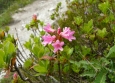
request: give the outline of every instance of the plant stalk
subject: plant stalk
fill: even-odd
[[[60,60],[59,59],[60,59],[60,55],[58,55],[58,67],[59,71],[58,70],[59,74],[60,83],[62,83],[62,79],[61,72],[60,64]]]

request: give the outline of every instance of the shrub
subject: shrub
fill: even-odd
[[[17,68],[15,64],[12,65],[14,65],[14,69],[17,71],[20,76],[28,77],[28,79],[21,78],[25,81],[34,82],[38,82],[47,83],[45,82],[54,83],[58,83],[56,82],[65,83],[110,83],[108,82],[113,83],[115,82],[114,76],[115,66],[115,60],[114,62],[115,56],[115,44],[114,38],[115,32],[115,14],[115,5],[114,0],[74,0],[71,2],[68,1],[70,0],[66,0],[67,4],[67,10],[61,17],[60,13],[61,3],[58,4],[55,11],[54,12],[51,16],[51,19],[55,20],[54,24],[50,25],[50,23],[46,25],[39,18],[38,20],[36,15],[33,15],[33,19],[30,23],[26,25],[27,30],[32,30],[33,34],[31,35],[29,40],[24,43],[25,48],[29,50],[30,51],[29,58],[25,59],[24,58],[25,61],[21,68]],[[14,51],[18,49],[19,52],[19,50],[14,44],[13,46],[14,41],[8,41],[4,40],[3,35],[0,37],[2,38],[1,45],[4,47],[1,47],[1,52],[2,56],[4,56],[8,57],[7,51],[3,48],[8,48],[12,46],[13,50],[8,50],[9,55],[12,57],[8,58],[9,62],[4,60],[2,57],[3,60],[0,62],[6,64],[6,70],[7,69],[9,70],[13,67],[7,64],[11,64],[10,60],[15,59],[17,56],[17,60],[21,65],[21,61],[23,62],[23,59],[20,59],[18,52],[15,57],[14,55],[12,55],[16,53]],[[13,38],[9,36],[7,37],[6,35],[6,39]],[[22,58],[25,55],[21,55]],[[2,68],[5,65],[1,65]],[[23,70],[20,73],[19,70]],[[21,60],[19,62],[18,59],[19,59]]]

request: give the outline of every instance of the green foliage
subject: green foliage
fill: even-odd
[[[109,1],[105,1],[107,2],[100,3],[98,6],[100,10],[104,13],[108,12],[106,11],[109,10],[110,6],[110,5]]]
[[[107,58],[115,58],[115,54],[114,56],[115,52],[115,44],[114,46],[110,48],[108,55],[107,53]]]
[[[13,54],[11,53],[15,52],[15,48],[14,44],[9,41],[6,41],[2,44],[4,45],[3,49],[4,49],[6,55]],[[11,50],[11,48],[12,48],[12,49]]]
[[[74,17],[74,19],[75,23],[79,26],[83,21],[82,17],[78,16],[76,17]]]
[[[69,76],[68,79],[70,79],[70,75],[71,75],[76,79],[81,81],[78,83],[103,83],[114,82],[113,74],[110,72],[114,72],[115,68],[113,64],[115,63],[114,58],[114,40],[115,36],[114,32],[115,32],[114,24],[115,18],[114,19],[115,14],[114,13],[115,7],[113,6],[114,1],[113,0],[109,1],[108,0],[104,1],[98,0],[74,0],[71,2],[67,1],[67,5],[68,9],[61,17],[61,13],[59,16],[60,11],[59,10],[61,6],[62,5],[58,4],[54,12],[53,14],[52,12],[51,19],[53,20],[55,19],[58,24],[61,28],[64,27],[70,27],[71,29],[75,31],[75,35],[76,39],[75,41],[69,42],[65,40],[63,40],[66,44],[63,49],[64,50],[58,53],[60,54],[55,54],[51,51],[54,49],[52,46],[48,45],[45,47],[41,44],[43,40],[39,40],[39,41],[40,42],[35,44],[35,40],[29,40],[29,41],[25,43],[25,47],[30,50],[31,53],[38,58],[38,60],[37,64],[33,69],[38,72],[35,76],[52,75],[57,79],[59,78],[53,74],[56,74],[60,76],[59,69],[60,69],[63,78],[63,82],[68,82],[64,79],[67,77],[63,75],[65,75]],[[30,24],[26,26],[30,31],[31,26],[31,22]],[[40,37],[45,34],[48,34],[44,32],[40,35]],[[36,28],[35,24],[36,23],[32,23]],[[43,63],[44,64],[40,65],[42,61]],[[46,63],[48,59],[49,63]],[[72,81],[72,83],[76,82]],[[82,81],[80,79],[81,77]],[[43,56],[46,55],[48,56]]]
[[[13,41],[12,40],[13,36],[12,38],[9,34],[8,38],[7,36],[3,42],[1,42],[0,54],[1,54],[0,58],[1,56],[0,60],[1,58],[0,62],[1,60],[0,67],[6,67],[6,69],[9,65],[10,64],[11,58],[15,57],[16,48]]]
[[[24,68],[27,69],[31,67],[33,62],[32,61],[30,58],[28,59],[24,62]]]
[[[2,58],[6,55],[5,54],[3,50],[0,50],[0,60],[1,58],[0,63],[0,67],[1,69],[4,65],[4,58]]]
[[[69,46],[65,46],[63,51],[60,53],[63,54],[64,57],[68,60],[69,60],[72,54],[74,49],[72,48],[67,47]]]
[[[59,18],[60,14],[59,15],[59,11],[61,7],[61,2],[59,2],[56,7],[54,11],[54,13],[51,13],[53,14],[49,17],[53,20],[57,18]]]
[[[114,13],[115,7],[113,6],[115,1],[113,0],[84,0],[74,0],[71,2],[67,1],[67,5],[68,9],[62,17],[57,22],[59,23],[60,27],[70,27],[75,31],[76,41],[73,41],[74,44],[68,44],[68,46],[73,47],[74,51],[71,56],[70,59],[71,59],[68,64],[71,64],[71,67],[67,67],[70,68],[75,72],[80,74],[78,75],[81,76],[83,78],[87,78],[87,82],[94,83],[106,83],[110,82],[109,79],[112,82],[114,81],[112,76],[114,75],[109,73],[111,72],[114,71],[113,64],[110,63],[113,62],[114,64],[114,43],[115,36],[114,38],[114,23],[115,19],[114,18],[115,14]],[[63,57],[65,54],[63,53],[64,51],[62,53]],[[109,78],[108,77],[109,75]]]
[[[98,30],[97,33],[98,36],[102,38],[104,38],[107,34],[106,28],[101,29],[103,30]]]
[[[85,23],[83,29],[82,28],[83,32],[84,32],[88,34],[89,32],[90,34],[90,32],[93,28],[93,20],[92,19],[87,23]]]
[[[39,74],[44,74],[48,73],[48,69],[49,61],[45,60],[47,61],[41,61],[43,60],[39,61],[39,64],[37,65],[35,65],[34,69],[35,71],[41,73]]]
[[[6,10],[4,9],[6,9],[16,0],[9,0],[11,1],[7,0],[0,0],[0,14]]]
[[[98,74],[95,79],[94,83],[106,83],[106,77],[107,71],[104,69],[102,69]]]

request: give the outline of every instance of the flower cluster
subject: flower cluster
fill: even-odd
[[[63,43],[62,38],[64,38],[70,41],[71,43],[71,41],[77,39],[72,35],[76,32],[75,31],[71,31],[69,27],[65,27],[62,32],[61,29],[62,28],[58,28],[56,32],[56,30],[52,28],[50,24],[47,24],[44,28],[45,32],[49,33],[47,34],[43,36],[42,35],[43,43],[42,43],[45,47],[47,44],[51,44],[54,48],[54,53],[55,53],[60,50],[61,51],[63,51],[64,41]],[[51,35],[52,34],[54,35]]]

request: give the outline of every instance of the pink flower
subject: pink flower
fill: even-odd
[[[52,37],[49,33],[48,35],[46,35],[42,36],[42,37],[44,41],[43,42],[44,46],[48,45],[46,44],[51,44],[55,39],[57,37],[53,35]]]
[[[55,31],[56,30],[52,29],[50,24],[48,23],[44,28],[45,31],[49,33],[51,32],[51,33]]]
[[[16,73],[13,74],[13,79],[17,79],[18,78],[18,74]]]
[[[59,34],[64,38],[69,40],[70,41],[77,39],[72,35],[76,32],[75,31],[71,31],[69,27],[68,28],[66,27],[62,30],[64,31]]]
[[[63,47],[64,43],[65,42],[61,42],[58,40],[57,39],[55,43],[52,43],[52,45],[54,48],[54,52],[55,54],[58,50],[63,51],[62,45]]]

